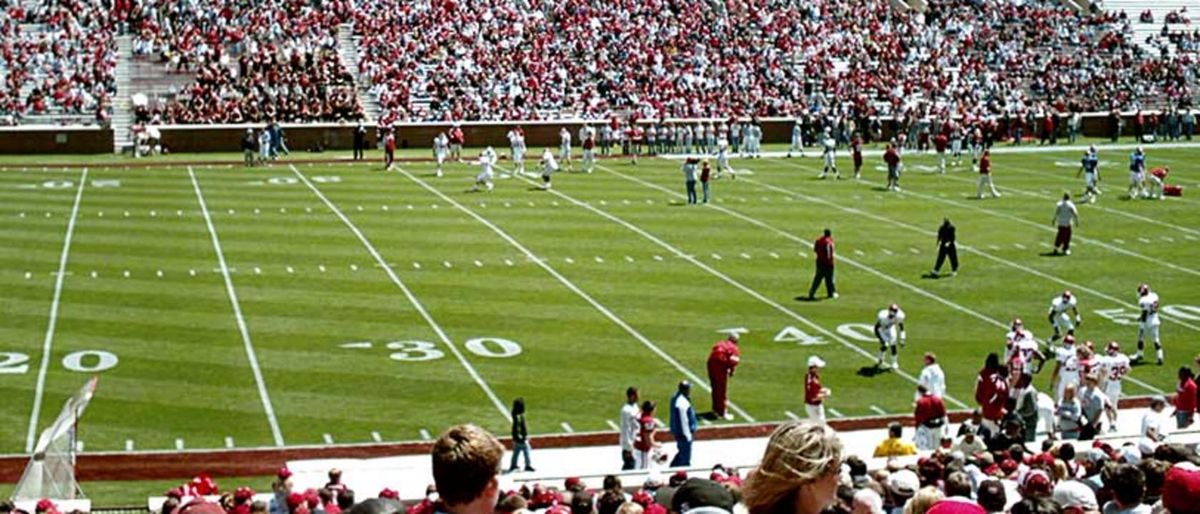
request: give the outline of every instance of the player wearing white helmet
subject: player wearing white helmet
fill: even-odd
[[[1098,165],[1098,157],[1096,151],[1095,146],[1091,145],[1088,150],[1084,152],[1083,158],[1081,160],[1081,168],[1077,173],[1077,177],[1083,174],[1085,181],[1085,191],[1083,197],[1083,201],[1087,203],[1093,203],[1101,193],[1098,187],[1098,183],[1100,179]]]
[[[1053,298],[1048,313],[1048,318],[1054,330],[1054,334],[1050,341],[1055,342],[1062,337],[1064,333],[1069,334],[1073,334],[1076,324],[1081,323],[1081,318],[1077,308],[1077,298],[1068,290]],[[1074,318],[1071,317],[1068,312],[1073,313]]]
[[[1164,360],[1164,351],[1159,336],[1159,327],[1161,323],[1158,313],[1159,307],[1159,298],[1157,294],[1151,291],[1150,287],[1144,283],[1138,286],[1138,302],[1141,312],[1139,318],[1139,325],[1137,341],[1138,350],[1132,360],[1139,361],[1144,358],[1144,343],[1146,338],[1151,339],[1155,346],[1158,365],[1162,365]]]
[[[1010,332],[1006,333],[1006,357],[1013,371],[1031,375],[1036,373],[1040,370],[1046,359],[1044,354],[1040,351],[1038,343],[1032,334],[1025,328],[1021,319],[1017,317],[1012,323]],[[1038,362],[1034,366],[1034,360]]]
[[[508,131],[507,138],[509,140],[513,165],[513,174],[523,175],[526,173],[524,156],[526,152],[526,146],[524,132],[520,126],[516,126]]]
[[[732,178],[736,180],[737,174],[731,166],[729,162],[729,150],[727,141],[721,140],[718,145],[718,149],[716,157],[717,165],[715,178],[720,179],[724,174],[728,174]]]
[[[479,191],[481,186],[488,192],[492,191],[494,187],[493,178],[493,168],[497,158],[495,150],[489,145],[480,156],[478,162],[480,166],[481,170],[477,177],[474,185],[470,191]]]
[[[1103,384],[1102,389],[1108,397],[1113,405],[1117,406],[1122,393],[1122,380],[1131,370],[1131,365],[1129,357],[1121,352],[1119,342],[1112,341],[1107,344],[1106,355],[1099,359],[1100,370]]]
[[[836,179],[840,179],[840,174],[836,165],[836,141],[832,135],[830,128],[827,126],[821,140],[823,151],[824,167],[822,172],[818,177],[824,179],[828,173],[832,172]]]
[[[906,343],[905,314],[897,304],[892,304],[887,308],[879,311],[873,330],[880,343],[877,366],[883,367],[886,352],[890,348],[892,367],[898,368],[898,355],[897,342],[901,347]]]
[[[543,182],[542,188],[547,190],[552,188],[551,177],[553,173],[559,170],[559,166],[552,153],[549,147],[545,148],[541,158],[541,175]]]
[[[1054,350],[1056,363],[1051,376],[1051,383],[1055,388],[1055,404],[1061,403],[1067,385],[1075,385],[1077,390],[1081,380],[1081,367],[1080,350],[1087,346],[1077,346],[1073,335],[1068,334],[1064,337],[1062,346]]]

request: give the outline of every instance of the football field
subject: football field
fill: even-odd
[[[827,405],[834,418],[910,412],[923,352],[936,351],[947,374],[951,409],[971,405],[974,377],[988,351],[1002,352],[1008,322],[1018,316],[1042,340],[1052,335],[1046,314],[1051,299],[1069,288],[1080,300],[1079,340],[1118,341],[1129,354],[1135,350],[1137,284],[1147,282],[1161,297],[1166,366],[1138,365],[1124,384],[1127,396],[1174,392],[1175,372],[1200,352],[1200,150],[1148,148],[1148,166],[1168,165],[1187,195],[1162,201],[1126,200],[1127,150],[1101,149],[1104,196],[1094,205],[1079,205],[1081,221],[1070,257],[1051,256],[1053,206],[1064,191],[1079,193],[1078,151],[994,154],[995,181],[1003,198],[974,200],[977,176],[967,164],[936,175],[932,156],[907,156],[902,193],[885,192],[880,158],[868,157],[862,180],[818,180],[819,158],[734,160],[741,177],[712,183],[713,203],[685,206],[679,160],[603,160],[593,174],[558,173],[552,191],[541,191],[536,177],[498,179],[493,193],[468,193],[477,166],[449,164],[446,177],[435,178],[432,163],[410,163],[388,173],[370,164],[233,165],[65,168],[18,164],[0,173],[0,395],[0,454],[25,452],[68,397],[91,375],[101,375],[99,389],[78,431],[86,452],[358,443],[428,439],[451,424],[471,421],[506,436],[512,399],[525,397],[531,433],[612,431],[627,386],[637,385],[645,398],[665,403],[680,379],[692,379],[698,412],[709,410],[705,362],[710,347],[727,330],[742,329],[742,362],[729,387],[736,419],[712,424],[777,421],[803,414],[803,381],[808,355],[825,358],[824,383],[834,391]],[[875,370],[874,315],[891,303],[899,303],[909,317],[900,370]],[[839,300],[804,301],[813,272],[812,241],[828,226],[837,242]],[[944,216],[957,224],[961,267],[957,277],[932,278],[936,231]],[[1053,362],[1035,380],[1046,391]],[[851,176],[849,158],[840,158],[844,178]]]

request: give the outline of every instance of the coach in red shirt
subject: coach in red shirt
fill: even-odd
[[[940,443],[946,422],[946,409],[942,398],[931,393],[924,384],[920,384],[917,389],[920,396],[916,402],[914,414],[914,419],[916,426],[915,444],[919,450],[934,450]]]
[[[726,411],[727,398],[727,387],[729,378],[733,376],[736,368],[740,361],[740,353],[738,345],[739,337],[737,333],[731,333],[729,337],[716,343],[713,347],[707,361],[707,369],[712,388],[712,410],[714,415],[730,420],[734,419],[732,415]]]
[[[826,227],[822,237],[816,240],[813,248],[816,255],[816,270],[807,299],[811,301],[815,300],[815,292],[823,280],[829,298],[838,298],[834,279],[835,259],[835,245],[831,235],[831,230]]]

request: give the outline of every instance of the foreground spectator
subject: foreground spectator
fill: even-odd
[[[836,433],[826,426],[803,421],[784,423],[772,433],[758,468],[750,474],[743,488],[744,503],[750,514],[818,514],[836,501],[842,446]]]
[[[434,443],[432,451],[432,468],[434,480],[446,514],[492,514],[499,497],[499,487],[497,476],[499,472],[504,449],[496,438],[481,428],[470,424],[451,427]]]

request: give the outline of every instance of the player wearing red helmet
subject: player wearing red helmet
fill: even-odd
[[[1077,308],[1077,298],[1068,290],[1052,299],[1048,314],[1048,318],[1054,330],[1054,334],[1050,340],[1052,344],[1062,337],[1063,333],[1070,334],[1074,333],[1075,325],[1081,323],[1081,317]],[[1068,312],[1074,315],[1073,319]]]
[[[891,358],[891,367],[899,369],[897,341],[901,347],[906,343],[905,314],[898,305],[893,303],[887,308],[879,311],[874,328],[874,332],[880,343],[877,366],[883,368],[886,351],[890,348]]]

